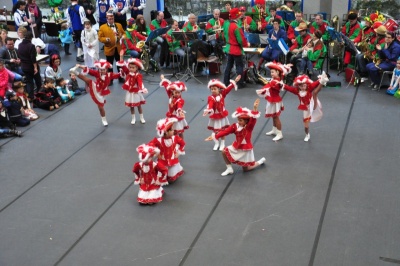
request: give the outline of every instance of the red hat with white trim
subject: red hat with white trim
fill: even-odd
[[[220,81],[221,80],[215,79],[211,79],[208,84],[208,88],[211,89],[211,87],[218,87],[220,89],[226,89],[226,88],[225,84]]]
[[[178,120],[175,118],[166,118],[158,121],[157,124],[156,128],[158,136],[162,137],[166,131],[172,127],[173,123],[177,122]]]
[[[287,65],[279,63],[280,62],[269,62],[265,64],[265,67],[268,67],[270,69],[274,69],[280,72],[281,75],[285,76],[289,73],[291,72],[291,67]]]
[[[293,82],[293,86],[296,87],[300,85],[301,84],[305,84],[309,85],[313,83],[313,81],[306,75],[300,75],[295,78]]]
[[[140,161],[143,162],[147,161],[150,158],[155,156],[160,153],[160,150],[156,147],[145,144],[140,144],[136,149],[137,153],[138,151],[139,156],[138,156]]]
[[[95,61],[94,66],[98,68],[99,69],[105,69],[112,68],[112,66],[109,62],[104,59],[99,59],[101,60]]]
[[[136,58],[129,58],[127,61],[128,66],[130,64],[136,64],[134,65],[138,66],[139,69],[143,70],[144,68],[144,67],[141,60]]]
[[[259,118],[260,116],[260,112],[256,111],[258,112],[251,111],[250,109],[243,107],[238,107],[232,115],[232,118],[240,118],[244,119],[255,118]]]
[[[178,81],[174,82],[173,82],[168,85],[167,90],[183,92],[183,91],[187,91],[187,88],[184,82]]]

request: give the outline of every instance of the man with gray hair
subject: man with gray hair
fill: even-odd
[[[188,22],[185,23],[182,29],[185,32],[196,32],[200,29],[199,28],[196,22],[197,20],[197,16],[192,13],[188,15]]]

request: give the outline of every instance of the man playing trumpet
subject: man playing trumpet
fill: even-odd
[[[214,9],[213,14],[214,17],[207,22],[205,30],[208,35],[212,35],[215,34],[216,36],[215,35],[216,38],[210,41],[211,45],[214,47],[217,42],[223,42],[223,36],[222,27],[224,23],[224,19],[220,18],[220,10],[218,9]]]
[[[255,4],[252,8],[253,17],[257,25],[257,28],[259,32],[264,32],[266,27],[266,24],[265,17],[270,14],[267,14],[265,9],[266,3],[265,5],[265,0],[255,0]]]
[[[196,22],[197,22],[197,16],[192,13],[188,15],[188,22],[185,23],[182,29],[185,32],[196,32],[200,29],[199,28]]]
[[[245,32],[256,32],[257,30],[257,25],[251,17],[245,15],[246,10],[247,9],[243,6],[239,8],[239,9],[242,15],[237,24],[241,29],[242,27]]]
[[[184,63],[185,62],[184,57],[185,59],[185,51],[183,47],[184,44],[181,43],[181,41],[175,39],[175,38],[172,33],[175,32],[179,32],[180,30],[178,26],[178,22],[175,20],[173,20],[173,22],[171,26],[171,28],[166,34],[166,39],[168,43],[169,49],[170,52],[174,54],[172,55],[177,55],[180,57],[180,61]]]
[[[271,28],[272,30],[273,23],[275,19],[279,19],[280,21],[280,27],[285,28],[285,24],[283,18],[280,16],[276,14],[276,8],[272,6],[269,9],[269,11],[270,15],[265,18],[265,22],[267,29],[267,31],[268,33]]]

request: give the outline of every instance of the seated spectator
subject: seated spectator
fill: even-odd
[[[61,98],[58,93],[58,92],[55,88],[55,82],[54,80],[50,78],[46,78],[44,81],[43,87],[39,92],[35,94],[35,97],[34,104],[38,107],[42,109],[51,111],[55,109],[58,109],[61,104]]]
[[[85,88],[79,87],[79,84],[76,75],[73,73],[71,73],[69,74],[70,78],[69,87],[71,91],[73,91],[75,95],[81,95],[82,93],[86,93],[86,92]]]
[[[306,70],[311,74],[315,74],[313,69],[321,69],[322,67],[323,59],[325,55],[326,49],[322,40],[322,33],[317,29],[312,36],[311,40],[307,44],[303,50],[303,54],[298,67],[298,71],[299,75],[305,74]]]
[[[0,60],[0,98],[3,99],[5,98],[5,95],[7,91],[12,89],[12,85],[11,85],[14,81],[15,80],[15,76],[13,72],[10,71],[4,67],[3,61]]]
[[[4,137],[17,136],[21,137],[23,132],[16,130],[15,126],[9,119],[8,113],[7,110],[3,104],[3,100],[0,99],[0,137]]]
[[[61,62],[61,59],[59,55],[55,54],[50,57],[50,62],[49,66],[46,67],[44,76],[46,77],[44,78],[51,78],[55,80],[56,80],[59,78],[61,78],[62,72],[62,70],[60,66]]]
[[[31,121],[37,120],[39,117],[36,113],[31,107],[30,103],[28,99],[27,94],[25,91],[25,84],[21,82],[16,82],[13,87],[16,92],[17,97],[19,102],[22,107],[21,111],[24,117],[25,117]]]
[[[4,47],[6,43],[5,39],[7,38],[8,31],[5,29],[0,29],[0,48]]]
[[[14,46],[14,40],[8,37],[5,40],[5,47],[3,47],[0,51],[0,59],[4,61],[6,68],[11,71],[14,72],[16,81],[20,81],[22,78],[23,72],[21,68],[21,63],[17,53],[17,51]]]
[[[6,106],[9,116],[10,121],[17,126],[24,127],[29,125],[30,124],[30,120],[23,116],[22,111],[21,113],[22,108],[21,104],[18,102],[18,98],[16,94],[17,93],[12,90],[8,90],[6,94],[6,99],[7,97],[8,103],[4,105]]]
[[[65,80],[63,77],[56,79],[56,88],[61,98],[62,103],[66,103],[74,99],[75,95],[74,92],[69,90],[68,86],[69,80]]]

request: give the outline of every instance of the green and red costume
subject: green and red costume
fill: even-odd
[[[216,34],[216,38],[218,39],[222,39],[223,37],[223,35],[221,31],[214,31],[213,27],[216,25],[217,20],[214,17],[207,22],[205,30],[207,34],[212,35],[212,34]],[[220,18],[218,20],[221,29],[224,24],[224,19]]]
[[[342,28],[342,33],[346,36],[352,41],[356,44],[360,42],[362,37],[362,30],[360,25],[357,21],[355,24],[351,25],[350,22],[347,22]],[[345,51],[344,60],[344,64],[346,65],[350,63],[351,59],[351,52],[349,51]]]
[[[327,29],[328,26],[329,28],[329,23],[326,21],[324,19],[321,25],[318,25],[315,21],[313,22],[312,23],[310,27],[310,33],[313,34],[314,34],[315,31],[318,30],[322,33],[322,37],[323,41],[328,41],[330,37],[329,33]]]
[[[152,20],[150,26],[150,30],[153,31],[160,28],[164,28],[168,26],[167,22],[165,22],[167,21],[163,19],[159,22],[157,19],[153,19],[155,20]]]
[[[224,35],[226,42],[226,46],[224,47],[224,51],[228,54],[237,56],[242,55],[244,55],[244,51],[243,48],[248,46],[248,44],[243,32],[243,30],[237,25],[236,21],[230,21],[230,23],[225,23],[224,26]]]
[[[295,28],[299,26],[300,23],[306,23],[307,25],[307,22],[303,20],[302,19],[299,23],[297,20],[295,20],[291,22],[288,28],[287,33],[288,40],[292,40],[295,39],[298,34],[295,33]]]

